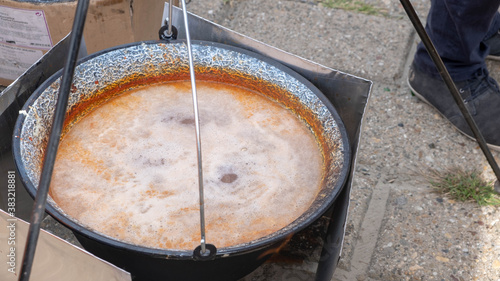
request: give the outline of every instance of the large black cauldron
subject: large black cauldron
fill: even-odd
[[[321,216],[331,205],[341,190],[347,177],[351,159],[350,148],[344,126],[335,109],[317,88],[298,74],[276,62],[265,57],[237,48],[210,42],[194,42],[193,49],[197,79],[221,81],[255,89],[292,109],[307,122],[316,135],[324,154],[325,173],[322,187],[315,200],[308,210],[288,226],[268,236],[243,244],[218,249],[216,255],[211,260],[198,260],[191,251],[176,251],[147,248],[118,241],[86,228],[71,218],[49,197],[47,211],[55,218],[73,231],[83,246],[91,252],[132,273],[136,280],[236,280],[251,272],[260,265],[293,234],[309,225]],[[136,43],[113,48],[95,54],[80,61],[75,71],[74,86],[70,98],[67,115],[71,116],[84,105],[88,106],[102,95],[112,90],[162,81],[189,80],[187,49],[184,42],[176,41],[169,43],[153,41]],[[38,88],[25,105],[16,123],[13,140],[13,153],[21,180],[31,195],[35,196],[54,109],[62,72],[58,72]]]

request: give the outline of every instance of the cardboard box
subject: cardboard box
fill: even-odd
[[[12,0],[0,0],[0,85],[7,86],[20,75],[53,46],[63,38],[71,31],[77,3],[76,0],[47,2],[31,2]],[[158,32],[165,0],[90,0],[84,31],[84,39],[88,55],[110,47],[137,41],[158,39]]]

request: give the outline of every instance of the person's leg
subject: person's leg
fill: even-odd
[[[490,147],[500,150],[500,91],[496,81],[490,77],[486,68],[485,59],[488,54],[489,48],[483,40],[500,28],[500,18],[497,11],[500,5],[500,0],[432,0],[427,22],[426,29],[438,52],[452,77],[476,123]],[[408,82],[413,93],[420,98],[433,106],[456,127],[468,136],[473,137],[471,130],[462,115],[451,94],[439,74],[424,46],[420,42],[409,73]]]
[[[498,12],[496,12],[496,13],[493,20],[489,30],[485,37],[485,41],[486,40],[492,37],[497,34],[500,28],[500,13]]]
[[[482,42],[485,44],[489,47],[489,57],[498,60],[500,60],[500,14],[497,12],[494,19],[490,29],[486,36],[484,41]]]
[[[487,46],[482,41],[489,35],[493,35],[500,27],[500,21],[497,15],[497,11],[500,5],[500,0],[432,0],[427,20],[426,30],[433,43],[446,66],[451,76],[454,80],[460,81],[468,79],[480,68],[485,68],[485,58],[488,54]],[[427,52],[423,44],[420,43],[417,50],[414,61],[416,66],[420,69],[432,75],[437,78],[439,74]]]

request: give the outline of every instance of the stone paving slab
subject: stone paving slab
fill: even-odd
[[[403,185],[390,186],[390,191],[384,224],[378,240],[376,249],[370,265],[368,276],[376,280],[496,280],[500,274],[500,245],[496,235],[490,235],[499,232],[500,228],[498,221],[500,214],[498,208],[490,207],[478,208],[474,203],[461,203],[431,192],[430,188],[419,185]]]
[[[376,280],[456,280],[497,280],[498,273],[496,269],[500,252],[494,241],[498,239],[500,232],[496,225],[500,216],[496,208],[479,208],[473,204],[453,202],[434,194],[425,180],[425,172],[427,168],[446,169],[456,166],[463,167],[475,167],[491,177],[489,166],[476,143],[460,134],[429,106],[408,94],[409,90],[404,82],[400,87],[375,83],[374,89],[368,112],[355,176],[359,182],[363,181],[369,185],[354,184],[351,199],[357,206],[350,211],[351,218],[348,223],[354,231],[346,233],[346,242],[354,244],[346,249],[337,274],[345,274],[356,270],[357,265],[354,257],[358,246],[362,244],[363,233],[362,218],[368,213],[358,206],[372,205],[374,193],[368,202],[363,197],[358,199],[355,194],[361,193],[367,196],[374,186],[384,185],[390,194],[386,207],[384,221],[377,239],[377,244],[365,275],[359,273],[359,281],[365,277]],[[473,258],[469,255],[462,257],[457,249],[467,249],[472,253],[472,248],[468,243],[478,243],[487,248],[476,251],[477,255]],[[490,227],[474,235],[467,235],[466,230],[478,228],[472,221],[490,222]],[[499,152],[494,152],[497,162],[500,157]],[[338,280],[344,280],[341,275]],[[376,185],[369,184],[377,181]]]

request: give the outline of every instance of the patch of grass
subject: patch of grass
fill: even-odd
[[[474,170],[469,171],[465,171],[458,168],[454,168],[444,172],[440,172],[436,170],[430,170],[430,175],[427,176],[428,181],[437,192],[448,196],[455,200],[464,202],[467,201],[475,201],[479,206],[492,205],[500,205],[500,196],[494,191],[494,182],[489,182],[483,179],[478,171]]]
[[[324,6],[330,8],[334,8],[360,12],[366,14],[372,15],[376,15],[381,14],[378,9],[374,6],[363,2],[362,1],[350,0],[319,0],[320,3]]]

